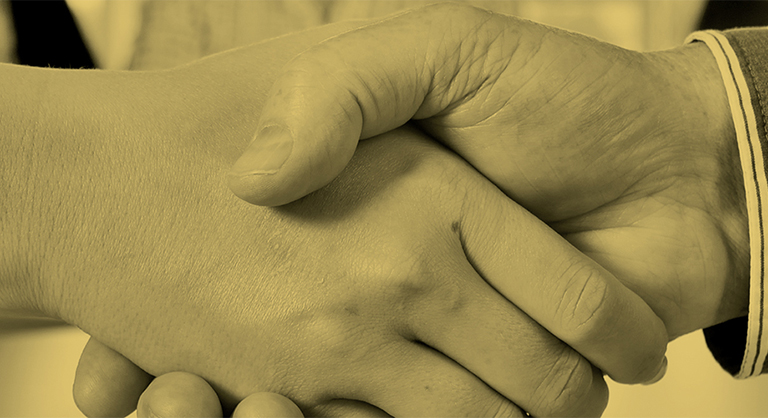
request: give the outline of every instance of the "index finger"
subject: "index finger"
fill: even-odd
[[[500,190],[494,190],[487,199],[497,199],[501,202],[467,201],[462,237],[466,254],[475,269],[490,285],[556,336],[572,347],[619,383],[645,383],[659,380],[666,368],[665,354],[668,337],[664,323],[641,298],[622,284],[616,277],[574,247],[527,211],[509,199]],[[524,226],[517,222],[522,217],[534,218]]]

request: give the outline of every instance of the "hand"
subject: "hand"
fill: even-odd
[[[70,250],[65,258],[53,257],[47,261],[62,270],[58,313],[155,376],[180,369],[201,376],[215,388],[226,409],[253,392],[271,391],[291,397],[308,415],[328,415],[339,409],[338,399],[364,401],[366,414],[419,415],[504,415],[520,413],[510,400],[536,415],[595,415],[604,408],[607,394],[602,374],[563,342],[547,333],[506,299],[530,306],[529,315],[584,352],[607,353],[596,359],[628,379],[648,380],[657,372],[666,339],[661,323],[634,294],[505,197],[461,161],[418,138],[414,132],[400,130],[360,148],[358,160],[339,181],[310,198],[279,210],[250,207],[216,190],[217,172],[202,150],[185,154],[188,161],[164,163],[177,143],[168,140],[142,155],[142,146],[126,144],[119,152],[141,156],[147,167],[173,168],[163,179],[150,169],[123,183],[118,196],[98,192],[99,210],[88,209],[86,193],[74,192],[81,210],[90,212],[85,223],[61,226],[48,243],[54,248]],[[134,225],[134,217],[114,218],[117,210],[141,214],[141,227]],[[110,168],[94,162],[88,169],[110,174]],[[76,178],[66,189],[71,189],[89,183]],[[637,341],[628,341],[619,334],[628,330]],[[131,203],[122,196],[141,196]],[[242,229],[243,219],[255,227]]]
[[[520,414],[513,401],[534,414],[597,414],[606,402],[602,374],[562,341],[567,342],[620,381],[645,381],[659,371],[667,337],[661,323],[643,302],[614,278],[504,196],[461,161],[407,131],[390,133],[391,148],[369,143],[345,176],[323,192],[283,209],[251,208],[221,190],[221,164],[232,160],[244,132],[253,131],[265,91],[259,65],[302,44],[283,37],[291,46],[261,44],[223,54],[171,71],[140,73],[57,71],[0,65],[2,87],[13,94],[9,130],[0,158],[4,184],[3,221],[2,283],[14,291],[0,293],[2,304],[68,319],[154,376],[180,370],[201,376],[216,390],[226,411],[251,392],[271,391],[291,397],[307,414],[328,415],[354,401],[368,413],[452,415]],[[547,326],[559,339],[542,329],[530,317]]]
[[[459,4],[430,5],[328,40],[295,57],[275,84],[256,131],[258,135],[230,172],[229,185],[238,196],[252,203],[278,206],[323,186],[341,170],[352,155],[358,140],[380,134],[414,119],[421,128],[462,156],[507,194],[550,225],[646,300],[664,321],[671,338],[745,314],[747,303],[747,232],[738,157],[724,91],[712,56],[704,45],[690,45],[670,51],[643,54],[622,49],[594,39]]]
[[[507,398],[536,415],[595,415],[604,409],[607,394],[601,372],[558,339],[547,333],[506,299],[530,306],[528,313],[560,337],[628,379],[646,380],[656,374],[666,338],[660,322],[635,295],[507,198],[457,158],[405,129],[362,145],[357,161],[341,179],[309,198],[280,209],[256,208],[223,196],[207,183],[209,174],[198,175],[199,188],[186,188],[185,198],[163,204],[169,190],[149,191],[145,182],[137,181],[157,201],[140,203],[163,214],[162,219],[185,219],[184,228],[167,228],[149,212],[141,220],[147,227],[123,239],[120,225],[111,226],[119,247],[110,248],[85,229],[86,243],[66,234],[71,246],[87,254],[78,283],[64,283],[63,304],[65,316],[155,376],[180,369],[204,377],[229,407],[252,392],[271,391],[287,395],[311,415],[335,415],[353,406],[358,414],[494,415],[518,414]],[[181,179],[201,172],[199,164],[179,164]],[[190,250],[206,256],[184,256],[181,263],[156,254],[190,254]],[[267,227],[247,231],[239,226],[242,219]],[[100,253],[104,249],[138,255],[119,258]],[[117,287],[99,277],[121,277]],[[632,342],[620,334],[632,329]],[[146,158],[165,159],[165,151]],[[136,196],[128,184],[121,191]],[[369,403],[349,406],[349,400]],[[208,260],[223,260],[213,267]]]

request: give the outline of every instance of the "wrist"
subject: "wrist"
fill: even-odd
[[[109,206],[125,209],[147,199],[147,181],[170,184],[158,186],[174,196],[171,178],[179,178],[184,187],[201,187],[190,183],[196,174],[195,167],[183,167],[188,177],[163,171],[192,154],[211,157],[209,163],[225,171],[252,137],[270,80],[284,63],[307,47],[336,34],[365,23],[354,22],[327,26],[296,34],[282,42],[259,44],[231,51],[169,71],[131,72],[56,70],[17,66],[2,66],[3,115],[11,115],[3,125],[3,162],[1,170],[4,193],[0,207],[4,231],[0,245],[0,308],[45,314],[77,324],[83,313],[86,298],[99,287],[97,275],[110,269],[109,261],[94,265],[104,247],[131,246],[125,242],[113,242],[116,227],[131,221],[135,214],[104,213]],[[84,265],[100,270],[85,274]],[[161,202],[170,205],[168,197]]]
[[[678,142],[673,163],[685,168],[683,175],[696,180],[692,183],[697,190],[693,194],[698,197],[696,206],[707,214],[718,228],[727,254],[728,265],[723,298],[716,317],[719,322],[747,314],[749,295],[749,246],[748,223],[743,175],[732,115],[722,77],[715,58],[704,43],[696,42],[668,51],[654,53],[659,60],[661,70],[672,86],[677,86],[668,103],[676,108],[667,112],[675,119],[668,124],[673,128],[667,139]]]
[[[711,170],[715,177],[713,181],[701,183],[708,189],[701,195],[709,196],[708,212],[718,222],[728,254],[729,269],[724,296],[717,317],[722,322],[741,316],[747,315],[749,306],[750,254],[749,231],[744,180],[733,118],[721,73],[714,57],[708,47],[703,42],[696,42],[680,48],[687,55],[688,65],[692,74],[692,81],[689,85],[700,99],[701,110],[694,113],[695,123],[699,123],[706,127],[705,134],[701,136],[701,147],[707,151],[699,156],[705,163],[695,165],[699,170],[698,176],[703,177],[700,170]]]
[[[3,127],[2,155],[3,197],[0,207],[3,213],[2,270],[4,287],[11,291],[3,294],[0,307],[24,314],[42,315],[68,320],[73,316],[67,305],[76,305],[81,298],[84,278],[71,278],[72,266],[89,256],[86,236],[92,233],[89,220],[107,195],[120,190],[97,190],[97,184],[104,183],[100,168],[115,161],[114,155],[126,149],[125,145],[131,137],[131,125],[117,122],[126,116],[125,109],[118,109],[115,97],[124,94],[124,73],[93,71],[44,69],[19,66],[3,66],[4,115],[10,115]],[[107,151],[111,146],[114,150],[112,155]],[[120,189],[115,183],[112,189]]]

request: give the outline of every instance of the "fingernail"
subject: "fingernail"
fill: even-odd
[[[666,355],[663,360],[662,365],[659,371],[654,378],[644,383],[644,385],[650,385],[656,383],[662,379],[665,375],[667,371],[668,365],[668,361],[666,357]]]
[[[293,138],[287,130],[277,125],[272,125],[264,128],[257,134],[255,138],[238,160],[236,161],[231,170],[231,174],[237,176],[242,176],[264,174],[274,174],[281,168],[291,153],[293,145]]]

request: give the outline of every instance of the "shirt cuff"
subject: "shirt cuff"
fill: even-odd
[[[716,31],[700,31],[692,34],[686,39],[686,43],[698,41],[705,43],[715,57],[724,83],[736,133],[746,195],[746,204],[748,216],[750,253],[750,294],[746,341],[745,348],[740,368],[735,377],[741,379],[759,375],[762,371],[768,351],[768,333],[765,329],[768,319],[768,312],[765,308],[766,274],[765,249],[765,221],[768,217],[768,181],[764,167],[765,160],[757,129],[757,122],[749,88],[736,53],[723,34]]]

